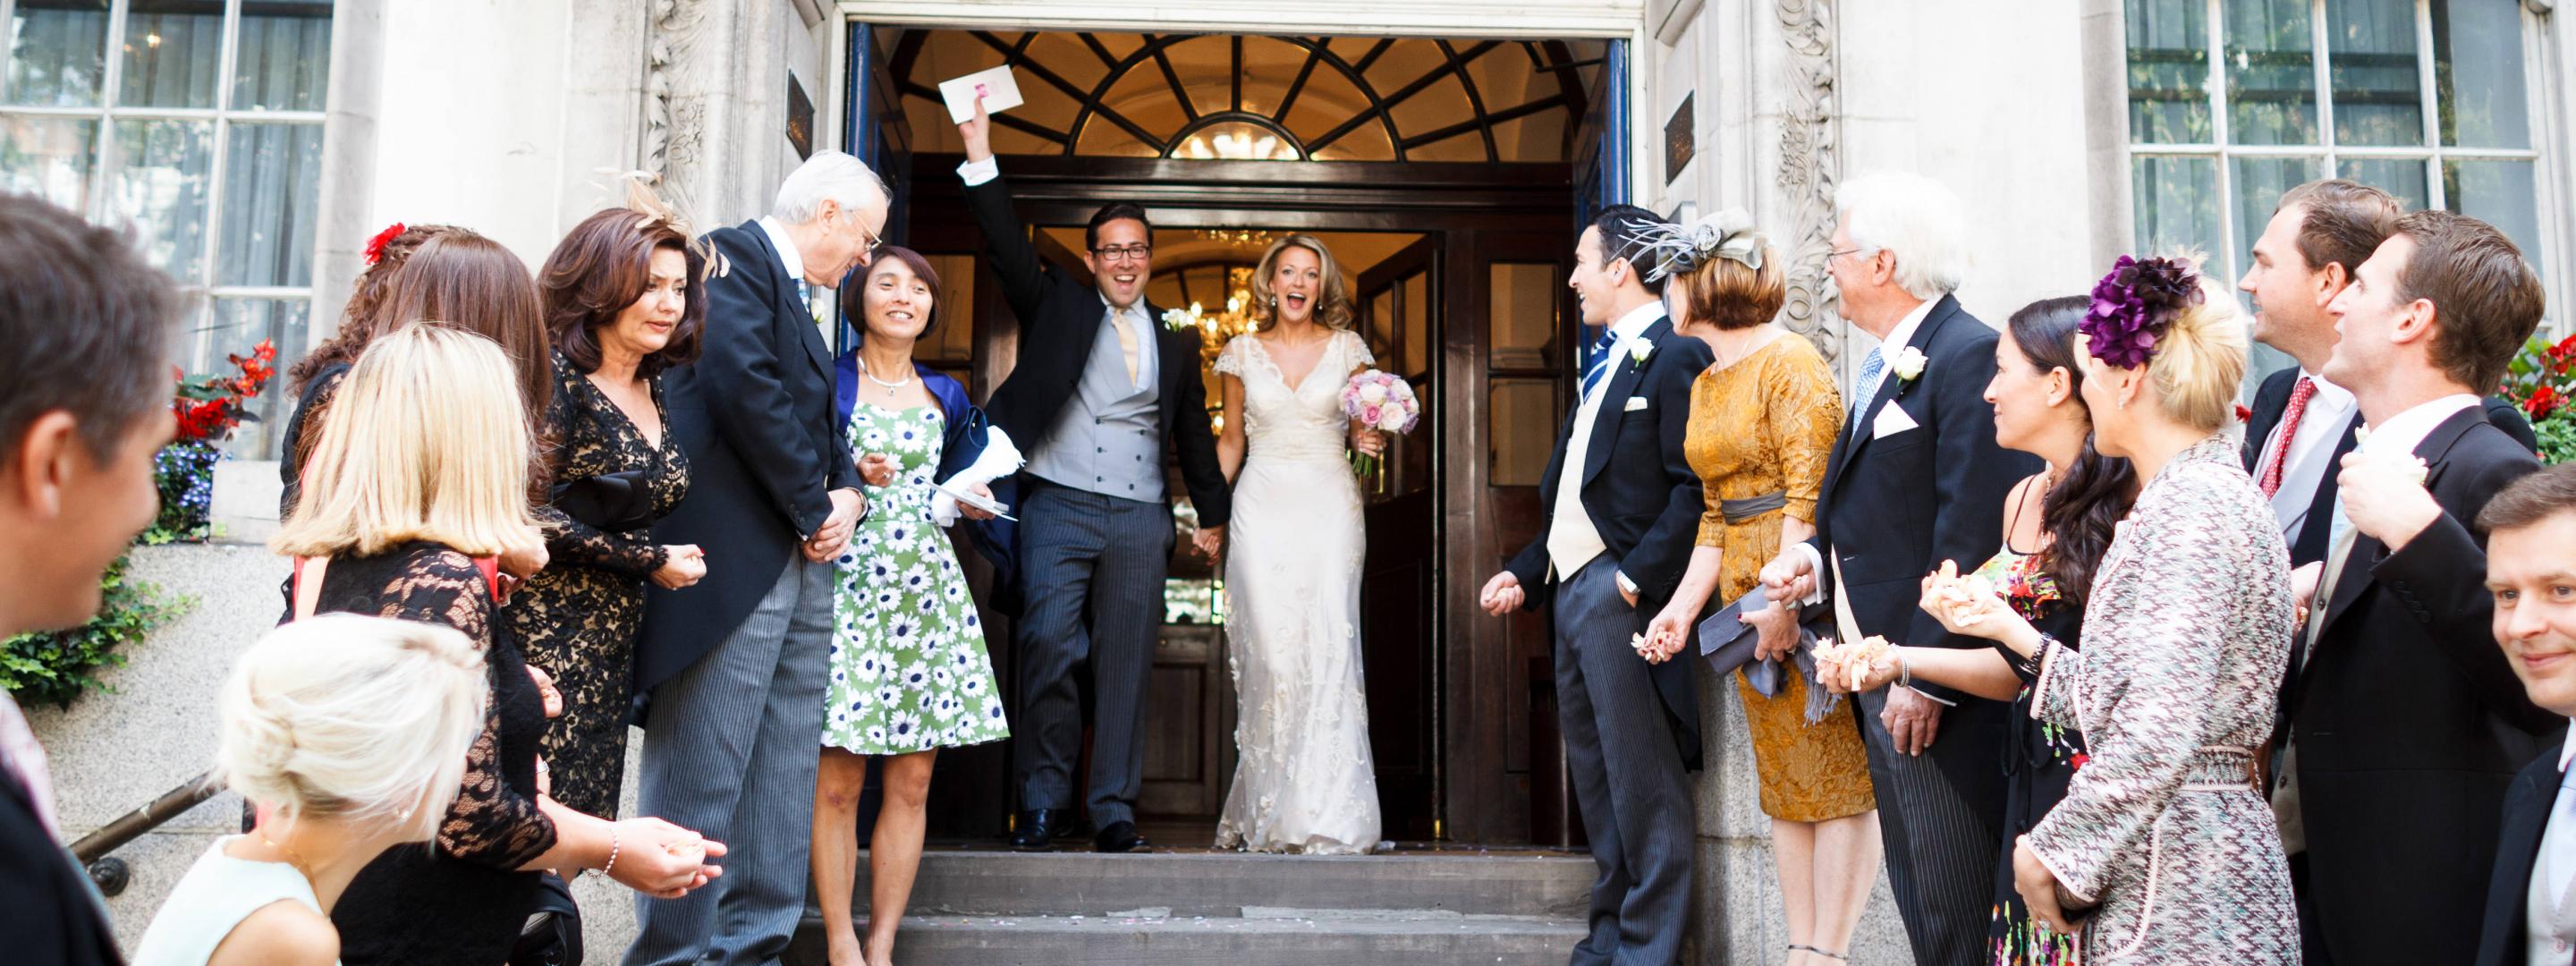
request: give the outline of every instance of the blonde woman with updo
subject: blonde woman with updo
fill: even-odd
[[[2266,499],[2245,472],[2227,430],[2246,363],[2248,323],[2226,289],[2201,278],[2193,260],[2124,257],[2095,289],[2078,337],[2082,397],[2092,417],[2097,452],[2130,460],[2144,486],[2096,567],[2083,616],[2080,652],[2036,629],[1999,598],[1936,574],[1926,579],[1922,607],[1953,632],[1992,638],[2038,664],[2031,713],[2046,723],[2083,732],[2089,758],[2073,772],[2065,797],[2014,844],[2013,879],[2033,918],[2080,941],[2088,963],[2297,963],[2301,953],[2288,869],[2270,804],[2256,787],[2256,759],[2270,735],[2293,622],[2287,547]]]
[[[1384,437],[1345,418],[1339,400],[1350,376],[1375,364],[1372,353],[1351,327],[1353,311],[1340,268],[1319,238],[1296,234],[1272,243],[1253,273],[1253,330],[1228,342],[1216,360],[1226,418],[1216,445],[1221,467],[1234,489],[1225,568],[1228,630],[1240,710],[1238,766],[1222,813],[1216,845],[1252,851],[1345,854],[1368,852],[1379,843],[1381,821],[1362,685],[1359,584],[1365,551],[1360,491],[1344,445],[1372,454],[1383,451]],[[1198,546],[1213,554],[1216,537],[1203,529]]]
[[[481,731],[487,697],[484,660],[465,635],[441,626],[350,615],[330,615],[277,628],[242,654],[219,694],[215,779],[255,805],[263,818],[253,833],[220,838],[173,889],[135,951],[134,966],[316,966],[338,962],[341,939],[327,916],[360,869],[393,845],[429,840],[459,790],[469,747]]]

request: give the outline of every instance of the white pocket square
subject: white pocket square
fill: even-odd
[[[1649,402],[1646,397],[1638,396],[1632,396],[1627,399],[1623,411],[1628,412],[1641,411],[1649,408]]]
[[[1918,428],[1919,424],[1899,406],[1892,402],[1884,406],[1873,419],[1872,439],[1881,439],[1900,433]]]

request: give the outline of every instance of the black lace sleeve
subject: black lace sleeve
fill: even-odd
[[[482,733],[471,746],[461,791],[440,824],[436,846],[453,857],[501,869],[516,869],[551,849],[557,840],[554,824],[539,808],[535,796],[515,790],[505,776],[502,689],[519,682],[503,682],[502,675],[526,673],[514,650],[506,655],[491,648],[494,608],[482,576],[470,558],[451,550],[413,555],[383,589],[380,616],[445,625],[457,629],[486,649],[496,686]]]

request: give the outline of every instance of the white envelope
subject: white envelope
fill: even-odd
[[[1873,418],[1872,439],[1881,439],[1903,432],[1919,428],[1919,424],[1891,399]]]
[[[953,123],[963,123],[973,116],[976,96],[981,93],[987,114],[998,114],[1022,104],[1023,100],[1010,67],[1005,65],[942,81],[938,86]]]
[[[1638,396],[1632,396],[1627,399],[1623,411],[1628,412],[1641,411],[1649,408],[1649,402],[1646,397]]]

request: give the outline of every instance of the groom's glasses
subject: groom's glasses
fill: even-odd
[[[1123,261],[1142,262],[1149,258],[1152,250],[1149,245],[1136,244],[1134,245],[1103,247],[1093,249],[1093,254],[1103,262],[1119,262]]]

